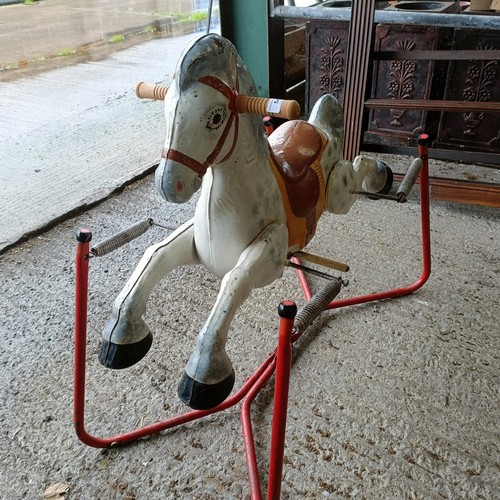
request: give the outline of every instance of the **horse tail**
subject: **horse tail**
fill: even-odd
[[[342,159],[344,140],[344,119],[342,107],[336,98],[330,94],[326,94],[319,98],[316,102],[310,114],[308,122],[320,129],[328,137],[329,143],[326,147],[322,157],[321,162],[324,172],[325,179],[328,179],[329,174],[338,160]]]
[[[344,121],[343,110],[337,99],[332,94],[327,94],[320,97],[316,102],[312,110],[308,121],[322,130],[329,135],[343,138],[344,132]]]

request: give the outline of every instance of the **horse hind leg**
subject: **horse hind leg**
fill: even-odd
[[[384,163],[364,156],[357,156],[353,163],[346,160],[339,160],[335,165],[327,181],[325,206],[328,211],[337,214],[347,214],[359,195],[355,193],[362,189],[366,191],[374,193],[387,194],[392,187],[393,177],[391,169]]]
[[[354,169],[365,169],[366,173],[363,178],[362,187],[364,191],[380,194],[388,194],[392,187],[393,181],[393,174],[391,168],[382,161],[359,156],[354,159]],[[364,162],[366,167],[357,166]]]
[[[162,242],[152,246],[147,250],[123,289],[114,301],[111,316],[104,329],[98,357],[101,364],[109,368],[118,369],[127,368],[140,361],[148,352],[152,344],[152,334],[148,326],[142,317],[146,310],[147,299],[155,286],[166,274],[177,267],[198,262],[194,247],[193,224],[192,219],[174,232]]]
[[[235,267],[225,275],[215,304],[197,339],[195,349],[188,362],[183,376],[179,384],[178,391],[179,399],[192,408],[201,410],[212,408],[223,402],[231,392],[235,379],[235,374],[230,360],[225,350],[230,325],[237,310],[254,288],[265,286],[281,276],[286,258],[288,238],[288,231],[283,224],[272,224],[263,231],[241,255]]]

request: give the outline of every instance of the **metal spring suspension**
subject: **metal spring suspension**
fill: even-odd
[[[109,237],[91,248],[90,251],[91,255],[100,257],[113,251],[143,234],[151,228],[155,224],[151,218],[137,222],[129,227]]]
[[[312,297],[302,309],[296,315],[294,323],[294,334],[302,334],[318,316],[324,311],[327,306],[340,292],[343,282],[342,278],[335,278],[328,281],[324,287]]]

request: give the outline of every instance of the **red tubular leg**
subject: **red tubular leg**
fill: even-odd
[[[268,500],[276,500],[280,498],[286,426],[288,399],[292,352],[292,346],[291,337],[294,320],[297,310],[295,303],[288,301],[284,301],[279,305],[280,325],[277,358],[275,390],[274,395],[274,405],[272,425],[271,446],[269,470],[268,493]]]
[[[421,276],[422,286],[431,274],[431,252],[430,229],[430,205],[429,182],[428,151],[428,146],[429,138],[427,134],[420,134],[418,142],[418,146],[419,156],[422,160],[423,164],[420,176],[420,193],[421,215],[422,237],[423,271]]]
[[[73,419],[76,433],[80,440],[88,445],[100,447],[93,437],[88,435],[84,427],[85,387],[86,353],[87,325],[88,283],[89,261],[88,263],[89,248],[89,244],[92,238],[92,233],[87,229],[82,228],[77,233],[76,268],[76,289],[75,312],[75,340],[74,363],[74,414]]]

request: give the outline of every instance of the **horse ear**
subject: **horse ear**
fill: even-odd
[[[237,56],[236,51],[231,51],[230,60],[230,74],[232,83],[235,85],[238,79],[237,66]]]

